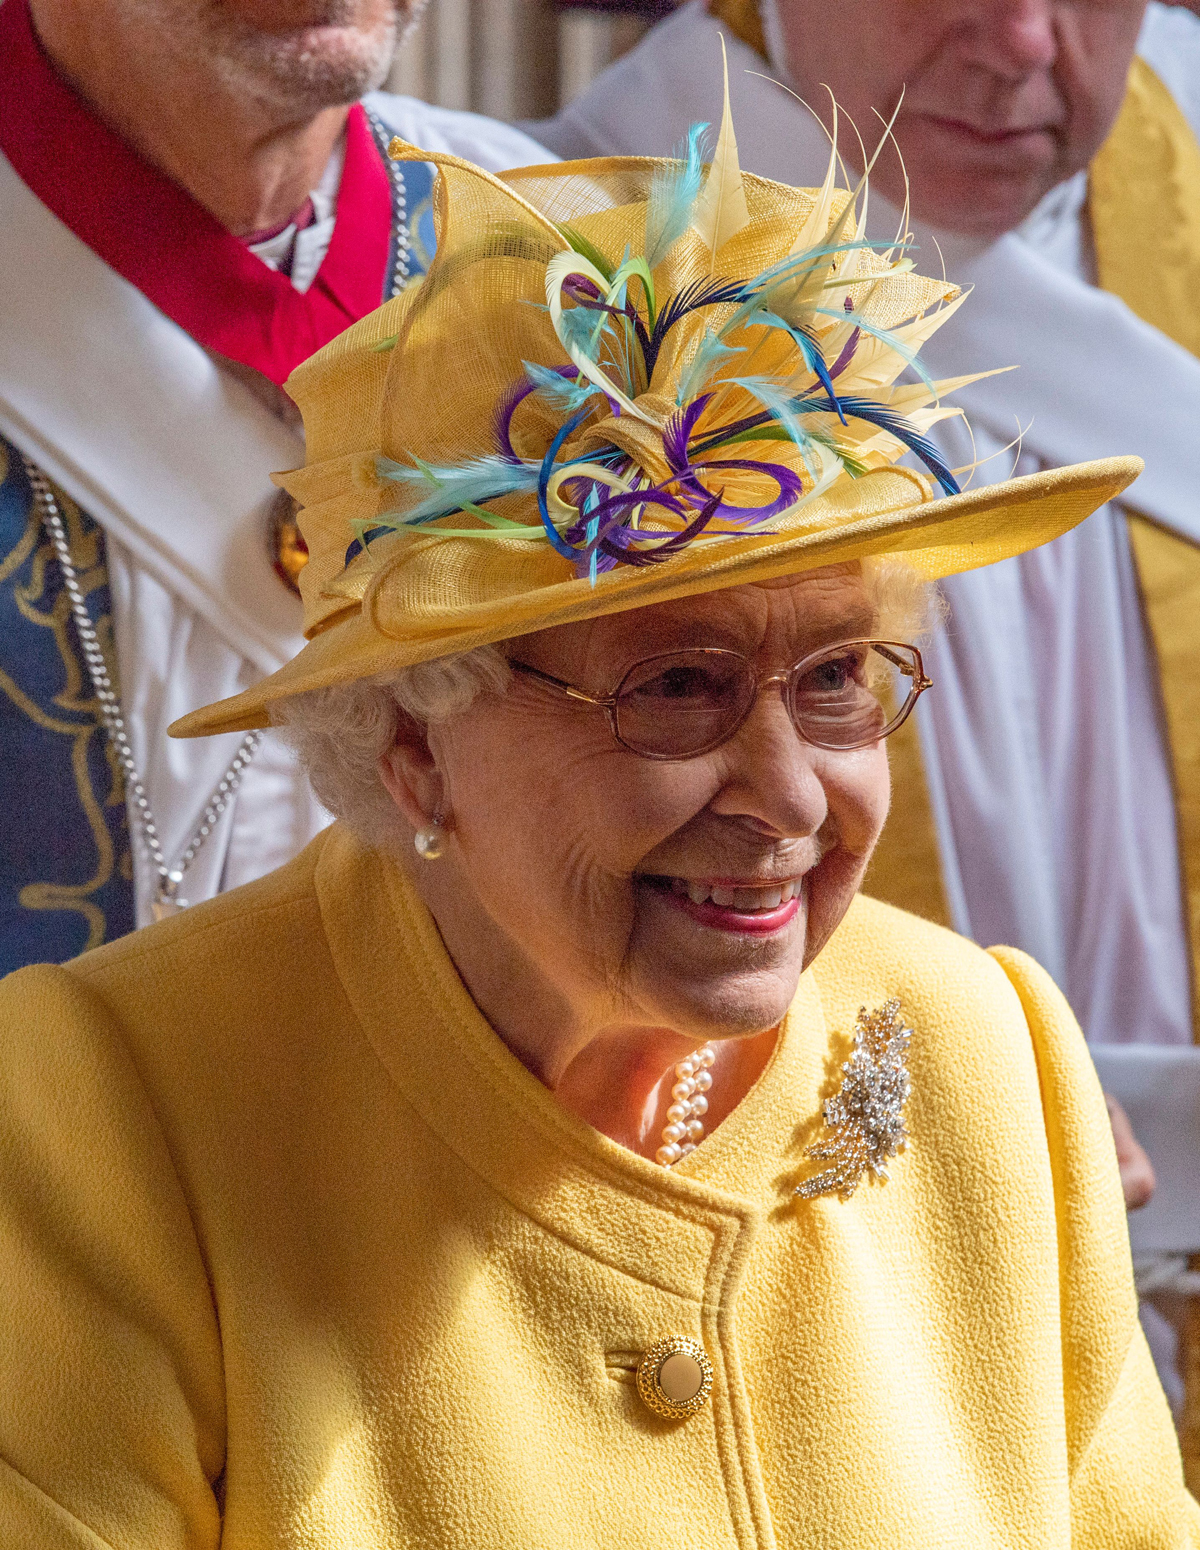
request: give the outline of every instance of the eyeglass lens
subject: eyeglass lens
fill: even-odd
[[[709,648],[669,653],[640,663],[628,673],[616,692],[614,705],[617,735],[627,747],[652,758],[684,758],[713,749],[735,732],[750,711],[758,692],[759,678],[752,663],[736,653]],[[919,660],[914,648],[900,644],[863,641],[840,645],[797,664],[783,685],[785,703],[795,728],[805,740],[819,747],[842,750],[870,745],[899,725],[910,707]]]

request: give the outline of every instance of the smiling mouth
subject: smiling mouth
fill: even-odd
[[[800,908],[804,892],[804,877],[799,877],[760,886],[751,886],[725,881],[714,882],[669,876],[645,876],[641,880],[656,890],[664,899],[702,925],[725,931],[755,935],[767,935],[783,929],[794,919]]]

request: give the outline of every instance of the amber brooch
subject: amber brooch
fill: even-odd
[[[906,1060],[912,1030],[903,1023],[899,999],[891,999],[873,1013],[861,1008],[856,1021],[851,1058],[842,1066],[843,1079],[838,1093],[823,1104],[826,1136],[806,1149],[805,1155],[813,1160],[832,1164],[798,1186],[795,1193],[806,1199],[833,1193],[845,1200],[852,1196],[866,1173],[886,1182],[888,1161],[904,1148],[908,1138],[903,1111],[911,1086]]]

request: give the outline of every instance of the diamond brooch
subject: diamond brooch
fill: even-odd
[[[904,1107],[912,1086],[905,1061],[912,1032],[902,1021],[899,999],[892,999],[870,1014],[862,1007],[855,1023],[852,1057],[842,1066],[843,1079],[838,1093],[823,1104],[826,1137],[806,1149],[807,1158],[832,1164],[798,1186],[794,1193],[806,1199],[835,1193],[844,1201],[852,1196],[866,1172],[881,1180],[888,1179],[887,1163],[907,1144]]]

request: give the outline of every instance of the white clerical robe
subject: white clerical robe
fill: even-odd
[[[1069,997],[1091,1041],[1191,1043],[1190,971],[1169,757],[1123,509],[1113,504],[1043,550],[944,583],[951,616],[928,649],[934,688],[917,709],[949,906],[957,929],[984,942],[1015,943],[1045,964]],[[947,377],[993,366],[1020,366],[961,394],[975,437],[974,450],[961,421],[945,421],[934,433],[955,467],[988,458],[972,477],[977,484],[1079,459],[1136,451],[1148,467],[1130,493],[1135,507],[1173,530],[1200,542],[1200,508],[1192,474],[1200,424],[1200,361],[1096,287],[1084,210],[1084,173],[1053,190],[1021,229],[987,248],[938,233],[949,276],[975,293],[922,353],[934,376]],[[551,122],[530,127],[560,155],[669,154],[692,122],[720,117],[720,30],[728,48],[731,104],[743,169],[795,185],[818,185],[827,165],[828,142],[809,113],[764,73],[784,76],[691,0]],[[1151,3],[1138,47],[1200,132],[1200,20],[1179,9]],[[872,195],[873,235],[894,234],[897,216]],[[919,232],[924,265],[941,266],[928,234]],[[1020,456],[1002,450],[1023,430]]]
[[[301,436],[51,215],[0,154],[0,432],[27,454],[105,529],[123,713],[167,858],[173,862],[191,837],[240,740],[237,735],[184,743],[167,738],[166,727],[189,709],[237,693],[290,659],[302,646],[300,605],[273,572],[267,517],[276,492],[269,474],[304,463]],[[179,894],[192,903],[257,877],[292,857],[328,820],[277,734],[268,733],[224,815],[188,870]],[[517,130],[475,115],[434,108],[411,99],[376,92],[365,101],[388,129],[421,146],[463,156],[494,170],[549,159],[541,147]],[[131,814],[139,925],[149,920],[156,879]]]

